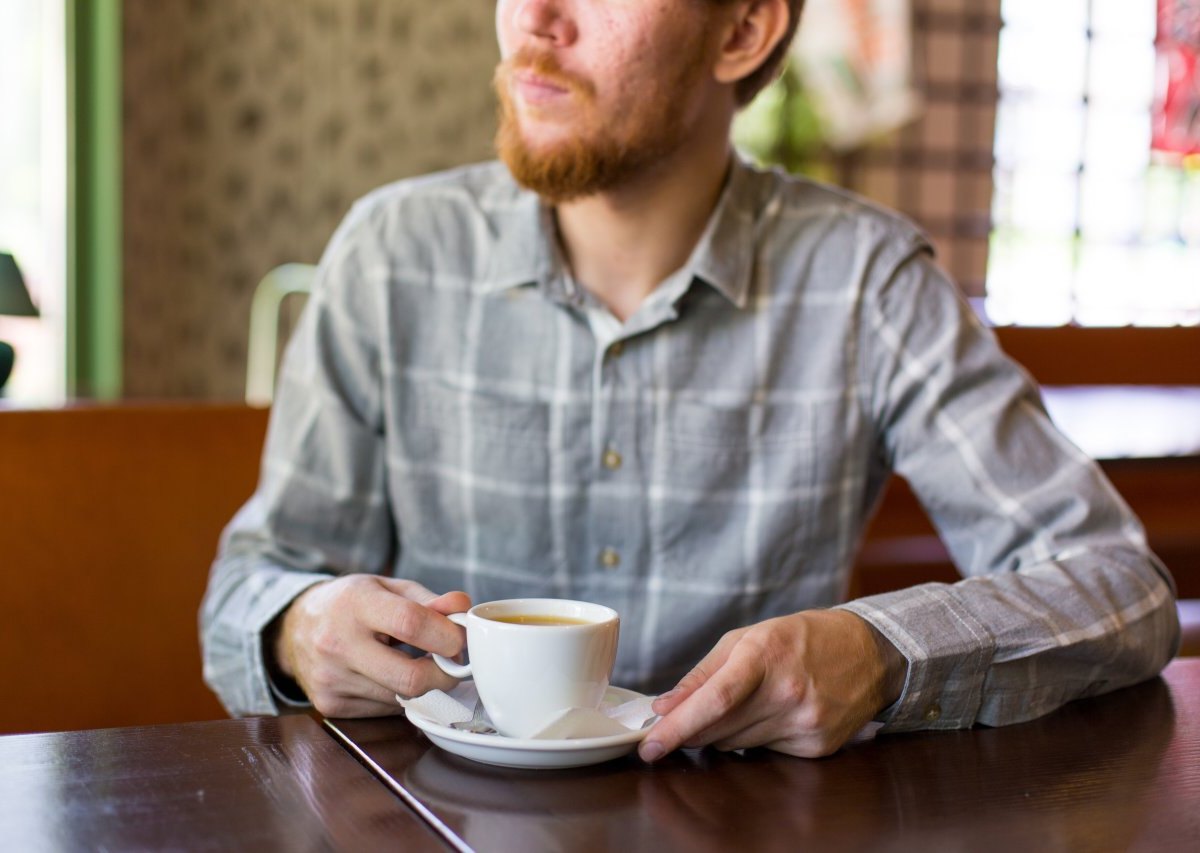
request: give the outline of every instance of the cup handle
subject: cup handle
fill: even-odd
[[[452,677],[460,679],[471,677],[471,667],[470,663],[460,665],[442,655],[432,654],[432,658],[438,667]],[[463,612],[446,615],[448,619],[457,624],[466,627],[467,614]]]

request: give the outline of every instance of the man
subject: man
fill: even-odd
[[[838,191],[745,166],[730,154],[731,118],[775,72],[803,3],[793,0],[498,0],[500,163],[388,186],[359,203],[331,242],[281,377],[258,492],[227,529],[202,610],[207,679],[234,713],[270,713],[307,700],[329,716],[394,714],[395,698],[452,684],[423,653],[457,654],[463,638],[445,616],[477,601],[527,595],[580,598],[614,606],[624,619],[614,683],[643,690],[671,689],[654,706],[663,716],[640,747],[650,762],[682,745],[767,746],[800,756],[830,754],[873,718],[892,730],[1012,723],[1155,674],[1171,656],[1178,636],[1170,576],[1147,549],[1139,525],[1092,464],[1053,430],[1026,375],[1004,358],[930,259],[927,243],[911,225]],[[930,585],[842,604],[856,545],[889,471],[909,479],[968,579],[956,585]]]

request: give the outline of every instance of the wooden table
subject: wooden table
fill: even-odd
[[[1177,660],[1161,678],[1102,697],[1075,702],[1040,720],[1005,728],[885,736],[821,760],[796,759],[757,749],[740,755],[688,750],[649,768],[632,756],[592,768],[550,771],[509,770],[476,764],[435,748],[406,720],[326,721],[326,727],[380,770],[382,780],[423,813],[456,848],[486,851],[581,850],[652,851],[870,850],[1185,850],[1200,845],[1200,660]]]
[[[647,768],[633,756],[591,768],[550,771],[507,770],[475,764],[435,748],[402,717],[365,721],[325,721],[326,730],[305,716],[0,737],[0,850],[152,849],[327,850],[633,851],[914,850],[1195,850],[1200,839],[1200,660],[1176,660],[1162,678],[1103,697],[1077,702],[1041,720],[1001,729],[886,736],[821,760],[794,759],[758,749],[740,755],[688,750]],[[378,778],[350,756],[337,739],[379,769]]]
[[[350,756],[308,716],[255,719],[0,737],[0,849],[11,851],[74,850],[383,850],[444,851],[447,846],[385,787]]]

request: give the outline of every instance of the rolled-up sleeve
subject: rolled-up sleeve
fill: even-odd
[[[1001,352],[994,338],[924,252],[914,250],[863,303],[861,376],[885,464],[909,481],[965,578],[956,584],[926,584],[841,605],[866,619],[894,644],[910,663],[902,697],[885,715],[888,730],[1012,724],[1039,716],[1073,699],[1105,692],[1155,676],[1178,649],[1179,630],[1171,575],[1148,548],[1141,525],[1094,462],[1061,435],[1048,418],[1033,380]]]

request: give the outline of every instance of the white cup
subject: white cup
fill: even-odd
[[[573,600],[527,598],[488,602],[447,617],[466,628],[469,663],[460,665],[440,655],[432,655],[437,665],[454,678],[473,678],[479,695],[496,730],[510,738],[528,738],[543,728],[562,712],[571,708],[598,709],[609,683],[617,649],[619,632],[619,615],[615,610],[601,605]],[[497,620],[519,616],[574,620],[572,624],[525,624]]]

